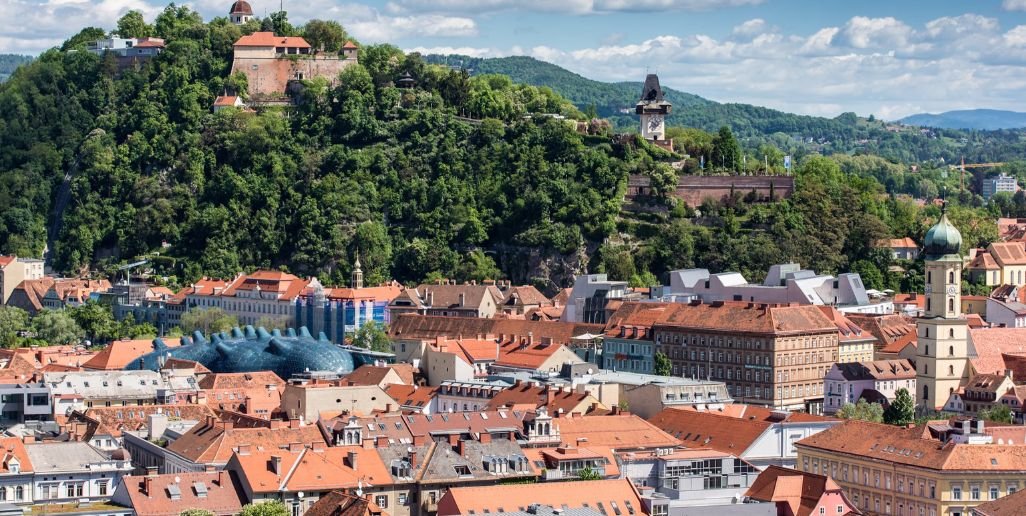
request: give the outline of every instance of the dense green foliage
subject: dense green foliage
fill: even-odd
[[[869,403],[864,399],[859,399],[856,404],[848,403],[844,404],[836,414],[840,419],[857,420],[879,423],[883,422],[884,408],[878,403]]]
[[[896,391],[894,401],[890,403],[883,413],[883,418],[884,422],[889,424],[903,426],[914,422],[915,418],[915,404],[908,390],[904,388],[900,388]]]
[[[520,84],[503,75],[469,73],[427,63],[390,45],[362,46],[359,65],[347,67],[335,83],[322,79],[301,81],[291,108],[210,111],[215,94],[227,90],[245,92],[245,81],[230,75],[232,43],[241,35],[268,24],[285,33],[306,35],[328,49],[349,37],[340,25],[315,20],[294,28],[282,14],[237,27],[221,17],[206,23],[190,8],[171,5],[150,24],[131,13],[118,22],[123,31],[166,38],[166,51],[143,66],[119,71],[112,61],[86,52],[48,51],[0,86],[0,253],[39,256],[49,239],[53,266],[61,271],[101,270],[143,257],[172,283],[186,284],[202,275],[225,277],[261,266],[321,277],[322,283],[343,284],[359,254],[368,285],[394,278],[408,283],[437,278],[481,280],[503,276],[552,291],[583,270],[602,271],[639,287],[656,284],[668,270],[699,265],[715,271],[737,270],[758,281],[771,264],[793,260],[823,273],[858,270],[871,286],[907,290],[922,285],[921,263],[897,263],[871,246],[878,238],[920,236],[940,216],[936,205],[920,208],[908,195],[930,199],[958,187],[959,178],[942,168],[910,169],[877,156],[808,154],[797,161],[795,196],[772,204],[754,204],[749,192],[735,191],[725,202],[709,201],[694,210],[669,198],[680,174],[724,174],[739,167],[756,174],[763,160],[744,158],[753,141],[734,135],[753,134],[749,117],[714,126],[718,132],[676,127],[667,131],[684,151],[709,157],[704,170],[688,159],[679,170],[669,164],[679,157],[637,138],[612,138],[606,125],[590,122],[586,135],[577,130],[582,111],[548,87]],[[993,224],[985,221],[1002,209],[1026,211],[1026,197],[981,208],[982,199],[964,191],[948,213],[962,230],[967,248],[994,238]],[[74,318],[89,338],[100,341],[143,331],[110,324],[87,305]],[[655,193],[642,213],[626,209],[623,199],[630,174],[649,177]],[[185,330],[221,328],[230,323],[214,313],[183,317]],[[104,31],[89,27],[62,45],[64,49],[80,48]],[[757,152],[781,161],[787,144],[761,143]],[[401,91],[392,83],[405,72],[416,78],[417,88]],[[798,117],[810,123],[838,122]],[[982,175],[969,180],[975,189]]]
[[[699,128],[711,132],[727,124],[744,140],[745,147],[754,154],[761,144],[769,143],[799,157],[812,151],[825,154],[854,152],[884,156],[889,159],[906,162],[922,162],[941,159],[953,164],[963,155],[968,162],[992,162],[1026,158],[1026,132],[1021,130],[973,131],[938,129],[923,134],[916,128],[908,128],[899,132],[891,132],[881,120],[858,118],[850,112],[831,119],[791,114],[752,105],[715,102],[663,86],[666,98],[675,105],[667,123],[674,125]],[[514,81],[547,86],[566,97],[583,110],[592,106],[597,115],[610,118],[619,129],[637,128],[637,119],[632,110],[642,91],[642,82],[604,83],[588,79],[551,64],[527,57],[481,58],[431,55],[426,58],[431,62],[472,69],[475,74],[508,74]],[[764,154],[756,153],[756,159],[761,160]]]
[[[239,516],[287,516],[291,513],[282,501],[269,501],[260,503],[251,503],[243,506]]]
[[[180,321],[179,326],[185,334],[191,334],[196,331],[198,331],[205,335],[226,331],[238,326],[238,321],[235,316],[227,314],[220,308],[214,307],[208,308],[194,307],[182,315]],[[259,327],[272,328],[276,325],[264,323],[256,325]]]
[[[992,422],[1004,424],[1012,424],[1014,415],[1009,407],[1004,405],[996,405],[991,408],[981,410],[977,413],[979,418]]]

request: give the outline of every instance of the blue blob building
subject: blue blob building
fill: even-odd
[[[154,351],[137,359],[125,368],[131,370],[159,370],[165,359],[170,357],[198,362],[213,372],[224,373],[272,371],[284,380],[306,371],[325,371],[343,375],[352,372],[355,366],[354,357],[350,352],[330,342],[323,333],[315,339],[304,326],[298,333],[293,329],[288,329],[284,335],[277,329],[270,333],[261,327],[246,326],[243,330],[237,327],[226,333],[213,334],[209,340],[199,332],[195,332],[192,338],[183,337],[181,347],[170,348],[159,338],[154,340]]]

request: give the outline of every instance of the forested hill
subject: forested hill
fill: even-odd
[[[17,67],[23,64],[30,62],[33,58],[29,56],[14,54],[0,54],[0,82],[6,80]]]
[[[890,130],[883,121],[858,117],[850,112],[831,118],[791,114],[768,108],[738,103],[720,103],[663,86],[665,95],[674,105],[674,110],[668,121],[671,125],[699,128],[711,132],[726,124],[745,140],[747,147],[754,149],[763,143],[769,143],[790,153],[800,155],[808,152],[877,154],[896,161],[917,162],[940,160],[951,162],[964,156],[967,161],[1007,161],[1026,158],[1026,130],[972,131],[953,129],[936,129],[923,133],[917,128],[907,127],[898,131]],[[592,105],[600,117],[609,118],[618,129],[632,129],[638,126],[633,109],[641,93],[642,82],[606,83],[589,79],[550,63],[524,56],[497,58],[478,58],[454,55],[428,55],[426,61],[470,70],[472,74],[504,74],[518,82],[551,88],[585,111]]]
[[[1003,110],[981,109],[973,110],[960,110],[934,114],[927,113],[911,115],[900,120],[900,122],[912,125],[931,127],[963,129],[985,129],[990,130],[1026,127],[1026,113]]]

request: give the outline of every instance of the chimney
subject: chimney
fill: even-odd
[[[148,466],[146,469],[147,473],[147,477],[156,477],[158,474],[158,467],[154,466]]]
[[[390,403],[386,403],[385,406],[385,413],[387,414],[392,412],[393,410],[393,405]]]
[[[290,442],[288,445],[288,451],[293,452],[298,452],[302,451],[305,447],[304,443],[298,442]]]
[[[281,469],[282,457],[274,454],[271,458],[269,465],[270,471],[277,475],[281,475]]]
[[[326,448],[325,444],[323,441],[317,440],[318,441],[313,441],[311,447],[313,451],[318,452],[324,452]]]
[[[465,306],[465,293],[461,292],[459,295],[459,306],[461,307]]]
[[[152,483],[153,478],[150,476],[145,476],[143,483],[143,492],[147,497],[151,497],[153,493],[152,490],[153,490]]]
[[[159,439],[163,435],[167,428],[167,422],[168,420],[166,414],[159,412],[149,414],[148,419],[149,439]]]
[[[464,446],[464,441],[462,440],[457,440],[456,444],[453,448],[456,453],[461,456],[464,456],[464,451],[465,453]]]
[[[460,442],[460,434],[454,434],[456,433],[452,434],[449,434],[448,439],[448,443],[452,446],[457,446]]]
[[[424,446],[426,443],[426,436],[422,435],[414,435],[413,440],[413,445],[416,446]]]
[[[556,391],[546,386],[545,390],[546,396],[546,405],[549,405],[553,403],[555,399]]]
[[[251,445],[249,444],[239,444],[238,446],[237,453],[240,455],[249,455],[251,451]]]
[[[483,444],[487,444],[492,442],[491,438],[491,434],[489,432],[485,431],[486,432],[481,432],[479,436],[479,441]]]
[[[535,343],[534,342],[533,332],[528,332],[528,338],[527,343],[530,347],[531,346]]]
[[[411,450],[409,453],[409,461],[411,465],[414,470],[417,466],[417,454],[415,450]]]
[[[388,437],[383,435],[380,435],[376,437],[376,445],[374,445],[378,448],[384,448],[388,446]]]
[[[347,455],[348,466],[354,471],[358,469],[358,457],[357,453],[353,451],[349,451]]]
[[[290,418],[289,421],[289,428],[294,429],[300,428],[301,426],[301,420],[298,418]]]
[[[274,419],[270,420],[270,429],[279,429],[284,428],[286,424],[285,421],[278,419]]]
[[[1005,372],[1005,377],[1011,380],[1012,378],[1013,380],[1013,370],[1011,369],[1006,369]]]
[[[227,478],[228,472],[225,470],[219,470],[217,477],[217,484],[221,487],[225,487],[229,483]]]
[[[374,449],[376,444],[375,439],[368,437],[363,439],[362,440],[362,444],[364,449]]]

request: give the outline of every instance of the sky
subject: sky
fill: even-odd
[[[659,73],[662,84],[720,102],[748,103],[802,114],[833,116],[849,111],[890,120],[915,113],[978,108],[1026,110],[1026,0],[419,0],[250,0],[258,17],[277,10],[281,1],[294,25],[314,18],[339,20],[361,43],[390,43],[409,51],[428,53],[458,53],[483,57],[526,55],[551,62],[592,79],[607,81],[642,81],[647,72]],[[9,20],[0,27],[0,53],[34,54],[56,45],[86,25],[113,29],[118,16],[131,9],[141,10],[149,21],[166,5],[166,0],[0,0],[0,19]],[[208,19],[227,14],[231,0],[191,0],[186,2]]]

